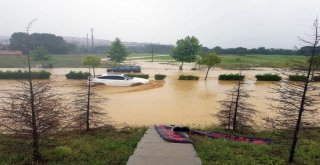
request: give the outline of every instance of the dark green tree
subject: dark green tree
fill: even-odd
[[[203,57],[203,64],[207,66],[207,72],[205,77],[205,81],[206,80],[210,69],[217,64],[221,63],[221,59],[216,55],[211,53],[212,54],[208,54],[208,55]]]
[[[109,56],[110,60],[115,62],[115,67],[117,63],[123,62],[126,58],[128,54],[126,48],[121,42],[119,38],[116,38],[114,42],[113,41],[110,49],[108,53],[109,53],[108,58]]]
[[[47,50],[44,46],[40,46],[35,49],[36,50],[31,51],[31,56],[34,61],[42,61],[49,60],[50,58],[50,57]]]
[[[183,67],[184,62],[192,62],[196,61],[198,52],[201,48],[202,47],[197,38],[193,36],[188,36],[183,39],[181,39],[177,40],[176,44],[177,46],[173,48],[171,56],[176,60],[180,62],[181,62],[181,66],[178,68],[182,71]]]
[[[93,74],[95,77],[95,67],[100,65],[101,63],[101,58],[97,56],[87,56],[83,62],[84,65],[89,66],[93,68]]]

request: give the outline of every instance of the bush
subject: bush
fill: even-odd
[[[198,69],[196,68],[191,68],[191,70],[195,71],[196,70]]]
[[[301,75],[295,74],[297,75],[289,75],[289,81],[305,81],[306,77],[307,76]]]
[[[199,77],[190,75],[180,75],[178,79],[179,80],[199,80]]]
[[[65,75],[67,79],[88,79],[89,76],[91,76],[91,73],[87,72],[83,72],[79,71],[80,72],[70,71],[69,73]]]
[[[29,72],[27,71],[23,71],[20,70],[16,71],[4,71],[6,72],[0,71],[0,79],[28,79],[29,77]],[[51,73],[43,70],[39,71],[32,72],[32,78],[35,79],[49,79],[51,75]]]
[[[276,74],[262,74],[264,75],[259,74],[255,76],[258,82],[259,81],[280,81],[282,79],[281,76],[280,76]]]
[[[245,76],[244,75],[234,74],[220,74],[218,79],[221,80],[244,80]]]
[[[320,76],[314,76],[313,79],[315,81],[320,81]]]
[[[135,77],[147,79],[149,78],[149,74],[135,74],[129,73],[131,74],[125,74],[126,76],[134,78],[132,77]]]
[[[166,77],[166,75],[158,74],[155,75],[155,80],[164,80]]]

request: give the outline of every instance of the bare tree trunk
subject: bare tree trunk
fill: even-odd
[[[32,76],[30,60],[30,52],[28,52],[28,63],[29,79],[30,97],[31,110],[32,120],[32,138],[33,156],[33,161],[37,162],[41,160],[41,156],[39,150],[39,141],[38,130],[36,120],[36,116],[34,100],[34,94],[33,89]]]
[[[312,53],[310,63],[308,69],[307,77],[306,78],[304,83],[304,87],[303,94],[301,100],[298,117],[295,128],[293,136],[293,140],[291,146],[289,160],[289,162],[293,162],[294,161],[294,157],[296,145],[298,140],[298,136],[300,128],[302,115],[304,111],[306,96],[308,89],[309,81],[314,61],[315,50],[318,42],[319,42],[318,37],[318,23],[316,19],[315,26],[315,41],[313,45]]]
[[[205,80],[207,80],[207,78],[209,71],[209,70],[212,68],[208,66],[207,72],[206,73]]]
[[[90,115],[89,117],[90,111],[90,102],[91,88],[91,78],[89,75],[89,79],[88,83],[89,81],[88,88],[87,100],[87,104],[86,119],[86,131],[88,132],[90,128],[90,122],[89,124]]]
[[[235,107],[233,119],[233,130],[236,131],[237,129],[236,130],[237,124],[237,114],[239,103],[240,92],[241,80],[240,81],[241,74],[239,74],[239,78],[237,91],[237,95],[235,103]]]
[[[93,74],[95,77],[95,67],[93,66],[92,65],[93,69]]]
[[[183,66],[184,62],[182,60],[181,66],[180,64],[179,70],[183,70]]]
[[[227,129],[230,130],[231,128],[231,121],[232,109],[233,105],[234,93],[232,93],[230,106],[229,107],[228,122],[228,124]]]
[[[116,63],[117,63],[116,61],[114,67],[116,67]]]

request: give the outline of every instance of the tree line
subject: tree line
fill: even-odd
[[[42,46],[50,52],[48,53],[55,54],[80,53],[79,54],[87,53],[106,54],[104,53],[109,52],[113,45],[96,46],[92,48],[89,48],[85,46],[79,46],[66,42],[61,36],[57,36],[53,34],[45,33],[35,33],[28,35],[23,32],[16,32],[11,35],[9,49],[14,50],[20,50],[27,54],[26,50],[29,49],[30,50],[36,47]],[[312,47],[306,46],[300,48],[296,50],[290,49],[282,49],[268,48],[262,47],[249,49],[244,47],[230,48],[223,48],[219,46],[216,46],[212,48],[201,46],[200,53],[215,53],[219,55],[228,54],[234,54],[239,55],[250,54],[273,55],[310,55],[311,53]],[[169,54],[173,51],[174,45],[154,44],[144,44],[146,45],[129,46],[125,46],[128,52],[128,53],[143,54],[149,54],[153,52],[155,54]],[[320,47],[316,47],[316,53],[320,53]],[[28,42],[29,39],[33,42]]]

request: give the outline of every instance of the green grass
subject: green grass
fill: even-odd
[[[243,66],[248,67],[265,67],[282,68],[300,66],[307,63],[307,57],[303,56],[291,55],[220,55],[222,62],[216,66],[226,68],[230,68],[239,67],[240,62]]]
[[[118,131],[111,129],[101,129],[93,131],[88,134],[78,134],[73,132],[65,133],[64,134],[50,137],[50,139],[54,139],[58,145],[53,147],[40,147],[43,158],[47,164],[63,164],[76,165],[99,164],[103,165],[108,164],[125,165],[127,161],[132,154],[137,144],[141,138],[144,134],[146,128],[131,128],[124,131]],[[12,150],[0,145],[0,164],[31,164],[31,150],[22,149],[18,152],[16,151],[12,152]],[[1,141],[1,134],[0,139]]]
[[[44,65],[52,64],[54,68],[62,68],[66,67],[75,68],[85,67],[82,62],[87,55],[80,54],[78,55],[50,55],[51,59],[47,61],[33,61],[30,63],[34,66],[43,64]],[[15,56],[9,55],[1,55],[0,58],[0,68],[7,68],[26,67],[27,65],[27,56],[25,55],[18,56],[14,55]],[[112,64],[103,64],[98,67],[101,67],[114,66],[113,62]],[[104,58],[107,56],[105,55],[94,55]]]
[[[306,64],[308,58],[304,56],[288,55],[220,55],[221,59],[222,59],[222,63],[221,63],[216,66],[224,68],[234,68],[239,67],[240,62],[244,67],[268,67],[281,68],[299,66]],[[88,55],[78,54],[80,55],[51,55],[51,60],[43,62],[32,62],[33,65],[42,64],[47,65],[51,63],[56,68],[68,67],[73,68],[86,67],[82,63],[83,59]],[[26,62],[26,56],[18,56],[0,55],[0,68],[6,68],[25,67],[27,63]],[[127,57],[129,61],[134,60],[144,60],[151,61],[151,54],[131,54]],[[154,54],[154,61],[159,61],[163,62],[166,61],[170,62],[175,60],[169,55],[161,54]],[[98,67],[113,67],[114,64],[112,62],[110,63],[103,64]],[[107,56],[100,53],[100,57],[104,58]]]
[[[224,164],[228,165],[239,164],[239,165],[246,164],[266,164],[264,165],[273,164],[281,164],[285,165],[288,159],[289,147],[281,145],[274,143],[270,145],[259,145],[243,142],[235,142],[224,140],[192,135],[192,138],[194,142],[194,145],[199,157],[201,158],[203,165],[216,165]],[[312,165],[320,162],[320,140],[316,138],[320,136],[320,128],[314,131],[315,135],[313,141],[305,137],[301,140],[297,147],[295,160],[296,164],[308,164]],[[265,131],[263,132],[256,132],[245,136],[272,138],[274,133]],[[213,128],[208,130],[214,130]]]

